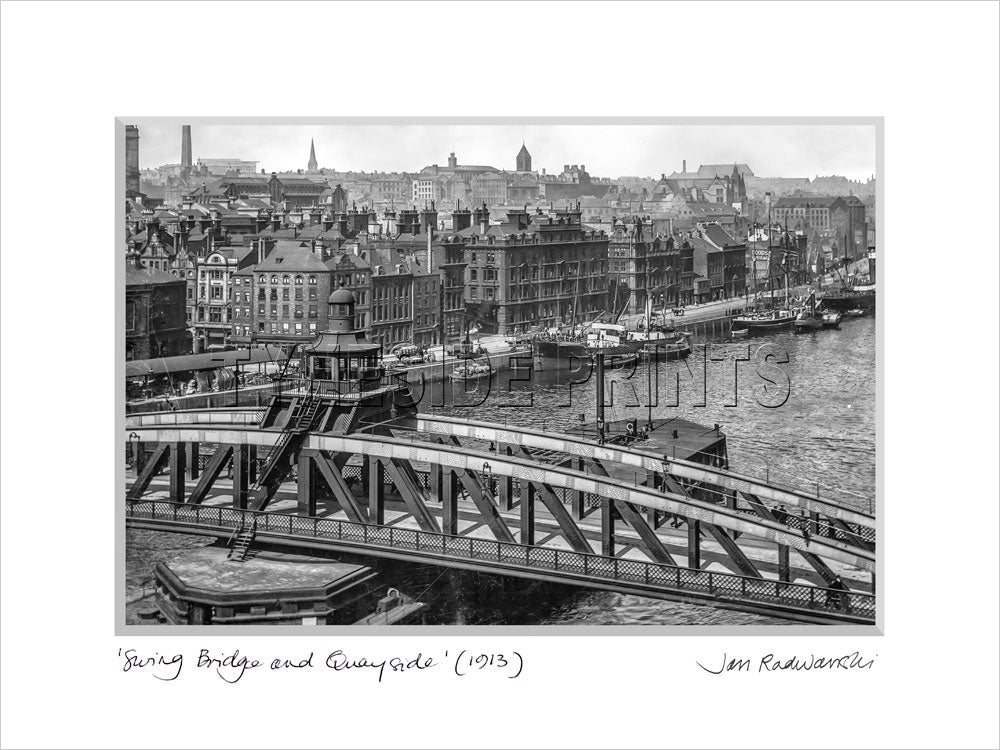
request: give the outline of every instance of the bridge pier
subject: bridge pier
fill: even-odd
[[[169,492],[172,502],[184,502],[186,490],[185,482],[186,466],[186,444],[182,442],[175,442],[170,444],[169,467]]]
[[[580,489],[573,492],[572,498],[573,512],[576,520],[581,520],[587,515],[588,511],[586,504],[586,493]],[[576,462],[576,470],[582,472],[586,473],[586,464],[584,458],[578,458]]]
[[[535,496],[536,492],[534,484],[529,481],[522,492],[520,503],[520,543],[524,545],[535,545]]]
[[[615,553],[615,525],[616,511],[613,500],[607,497],[602,497],[600,506],[602,518],[601,523],[601,554],[610,557],[614,557]]]
[[[790,582],[790,547],[786,545],[777,545],[778,561],[778,579],[783,582]]]
[[[363,472],[368,488],[368,513],[370,522],[381,525],[385,523],[385,480],[383,463],[378,459],[365,457],[367,471]]]
[[[513,478],[508,475],[502,475],[498,477],[499,491],[499,506],[501,510],[506,511],[512,510],[514,506]],[[505,446],[504,451],[505,455],[512,456],[513,452],[510,446]]]
[[[232,470],[233,476],[233,508],[248,509],[248,493],[250,485],[248,471],[249,446],[245,444],[238,444],[233,446]]]
[[[695,569],[700,569],[701,565],[700,546],[700,537],[701,535],[700,522],[696,520],[687,519],[688,533],[688,567]]]
[[[199,462],[200,456],[200,443],[196,442],[191,442],[189,445],[188,468],[188,478],[195,481],[198,477],[200,472]]]
[[[317,512],[316,483],[315,470],[312,451],[304,450],[299,453],[298,462],[297,505],[298,513],[310,516],[315,516]]]
[[[441,467],[442,471],[441,499],[442,505],[442,533],[450,535],[458,535],[458,480],[454,471],[449,468]]]

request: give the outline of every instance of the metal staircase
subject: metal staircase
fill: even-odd
[[[293,408],[279,438],[267,454],[254,482],[248,489],[251,511],[262,510],[274,493],[290,467],[287,460],[291,446],[301,441],[302,437],[310,430],[322,405],[322,401],[316,397],[313,392],[309,392],[302,401],[298,402]],[[256,518],[249,526],[241,525],[230,540],[231,544],[228,558],[240,561],[245,560],[256,533]]]
[[[232,544],[226,558],[240,562],[244,561],[247,557],[252,543],[256,534],[256,519],[248,526],[244,526],[240,528],[233,538]]]

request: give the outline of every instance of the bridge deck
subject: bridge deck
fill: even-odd
[[[381,556],[437,562],[442,564],[635,593],[662,598],[678,598],[751,609],[814,621],[836,621],[860,624],[874,623],[874,595],[842,591],[675,566],[497,541],[408,529],[278,513],[243,510],[219,506],[208,507],[154,500],[129,501],[126,520],[134,527],[225,536],[251,519],[256,521],[257,535],[262,541],[377,554]]]

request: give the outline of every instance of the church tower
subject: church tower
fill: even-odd
[[[521,172],[531,172],[531,156],[523,142],[522,143],[522,147],[516,157],[516,171]]]
[[[318,165],[315,152],[314,142],[311,138],[310,154],[307,169],[310,172],[314,172],[318,171]]]

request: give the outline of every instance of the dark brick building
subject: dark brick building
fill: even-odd
[[[125,354],[126,360],[137,360],[178,355],[190,352],[190,338],[186,323],[186,282],[163,271],[145,267],[137,254],[133,252],[126,257],[125,288],[125,331],[126,341]]]

